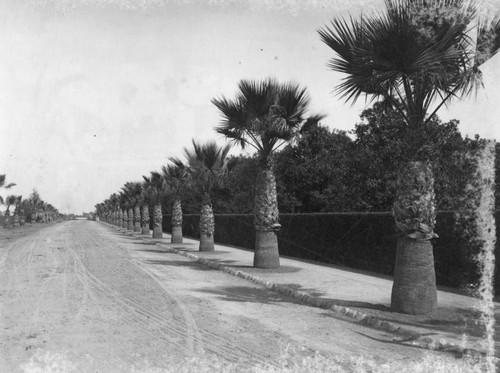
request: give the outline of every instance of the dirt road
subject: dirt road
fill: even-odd
[[[242,279],[198,265],[181,256],[165,253],[158,247],[120,233],[108,226],[90,221],[69,221],[42,227],[26,227],[0,232],[0,372],[72,372],[203,371],[221,371],[225,368],[240,372],[260,366],[285,368],[305,364],[318,364],[318,351],[330,367],[336,365],[347,372],[358,364],[372,365],[418,362],[426,355],[432,359],[443,356],[393,342],[393,336],[336,318],[331,312],[301,305]]]

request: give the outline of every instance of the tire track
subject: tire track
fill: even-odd
[[[93,290],[99,292],[101,297],[111,299],[113,303],[121,308],[125,313],[128,322],[137,324],[151,336],[167,344],[173,344],[177,345],[179,349],[185,351],[187,345],[189,352],[196,352],[193,340],[189,341],[190,334],[183,331],[181,327],[172,324],[172,319],[161,317],[138,302],[123,295],[91,273],[83,262],[79,254],[74,249],[68,248],[68,250],[71,254],[82,283],[88,283]],[[180,340],[188,338],[187,342],[172,340],[172,334]],[[120,274],[114,268],[115,266],[111,266],[109,273]],[[85,252],[85,247],[79,243],[79,253]],[[87,235],[86,239],[92,236]],[[74,240],[80,242],[83,240]],[[163,329],[167,329],[166,333]]]
[[[198,342],[202,345],[205,351],[212,353],[225,358],[229,361],[239,363],[243,360],[247,360],[250,365],[260,362],[268,360],[269,356],[262,353],[256,350],[250,350],[247,348],[243,348],[236,344],[232,343],[228,340],[226,336],[212,332],[206,329],[202,329],[197,335]],[[175,297],[178,306],[184,308],[185,314],[190,318],[192,323],[196,324],[195,320],[179,298],[174,296],[170,290],[165,284],[164,280],[148,265],[127,256],[119,250],[113,247],[115,254],[138,268],[145,273],[152,279],[171,297]],[[86,230],[90,238],[97,247],[101,246],[107,247],[110,246],[102,242],[96,242],[96,235],[90,235],[88,229]],[[267,340],[271,343],[275,343],[271,338],[262,338]],[[117,237],[113,237],[115,241]],[[196,325],[195,327],[199,329]]]

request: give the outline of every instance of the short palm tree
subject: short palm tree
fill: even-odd
[[[118,225],[118,217],[119,203],[119,199],[118,194],[114,193],[112,194],[111,194],[107,201],[108,201],[108,204],[110,212],[110,220],[109,222],[114,225]]]
[[[140,213],[140,207],[142,190],[142,186],[140,182],[127,182],[122,189],[129,203],[128,210],[128,224],[127,228],[135,232],[141,232]]]
[[[237,143],[243,148],[250,146],[257,152],[259,159],[259,168],[255,185],[254,214],[254,224],[256,232],[254,266],[258,268],[279,268],[279,257],[278,242],[276,232],[280,229],[276,189],[276,183],[273,169],[272,158],[273,153],[283,145],[293,140],[307,121],[318,121],[323,117],[318,115],[305,119],[305,114],[309,105],[309,99],[306,89],[291,83],[282,84],[273,79],[269,79],[259,82],[243,80],[238,83],[239,91],[233,101],[229,100],[223,97],[211,101],[220,110],[223,119],[216,131]]]
[[[128,200],[126,194],[122,191],[121,191],[118,196],[119,204],[120,207],[119,212],[121,224],[120,223],[121,228],[126,229],[128,228]]]
[[[152,202],[153,206],[153,238],[163,238],[163,215],[161,203],[162,196],[164,195],[166,186],[164,178],[156,171],[152,171],[150,177],[145,177],[143,176],[148,194],[148,199]]]
[[[435,210],[432,168],[425,153],[424,128],[437,111],[453,97],[465,97],[481,85],[481,72],[479,67],[497,51],[500,45],[500,32],[499,21],[482,22],[477,20],[477,9],[473,1],[457,0],[385,0],[386,12],[367,15],[362,15],[360,19],[333,19],[330,26],[319,30],[320,38],[338,55],[330,61],[330,69],[347,75],[335,91],[349,102],[363,95],[390,105],[404,117],[408,135],[406,139],[412,147],[414,156],[400,174],[394,208],[394,215],[399,234],[391,302],[393,311],[414,314],[423,314],[433,311],[437,305],[433,252],[430,241],[434,236]]]
[[[210,142],[203,144],[198,143],[192,140],[193,149],[189,149],[185,148],[185,155],[188,161],[190,177],[193,181],[193,185],[201,192],[200,228],[200,251],[214,251],[214,239],[215,223],[212,205],[212,193],[215,187],[221,184],[224,178],[236,164],[236,159],[227,157],[229,151],[232,146],[228,145],[221,147],[214,142]]]
[[[178,158],[170,158],[171,164],[162,167],[163,178],[164,178],[173,196],[172,209],[172,221],[171,219],[172,230],[171,243],[182,243],[183,241],[182,225],[183,221],[181,194],[189,179],[188,167]]]
[[[128,203],[127,214],[127,229],[131,231],[136,231],[139,227],[139,218],[137,213],[138,203],[138,198],[139,188],[137,187],[137,183],[131,182],[127,182],[122,188],[122,190]]]
[[[148,186],[146,179],[143,175],[144,181],[140,182],[141,186],[141,192],[139,196],[140,216],[140,230],[141,234],[146,235],[150,235],[150,226],[149,221],[150,223],[149,202],[150,202]]]

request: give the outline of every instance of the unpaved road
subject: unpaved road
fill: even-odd
[[[162,252],[161,248],[123,234],[108,226],[90,221],[68,221],[41,227],[26,227],[0,232],[0,372],[44,371],[83,372],[178,371],[201,371],[201,367],[220,372],[223,366],[236,366],[235,371],[242,371],[260,364],[289,364],[293,361],[308,359],[317,351],[335,361],[349,371],[358,357],[378,365],[387,362],[406,362],[417,361],[430,352],[393,342],[393,336],[336,318],[331,312],[302,305],[239,278],[198,265],[181,256]]]

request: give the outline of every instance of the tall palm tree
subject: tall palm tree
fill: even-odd
[[[346,75],[335,91],[347,101],[355,101],[361,96],[368,96],[375,100],[380,100],[396,109],[404,118],[408,136],[405,140],[412,146],[414,156],[400,174],[394,208],[395,222],[400,234],[398,241],[391,304],[394,311],[412,314],[423,314],[433,311],[437,305],[437,297],[432,246],[430,241],[434,236],[435,210],[432,168],[426,155],[424,128],[441,107],[454,97],[466,97],[482,84],[480,66],[498,51],[500,44],[500,24],[498,18],[488,22],[478,21],[475,1],[455,0],[426,1],[422,0],[385,0],[386,12],[362,16],[358,19],[333,19],[330,25],[318,31],[321,38],[337,55],[330,62],[330,68]]]
[[[5,199],[5,204],[6,208],[5,215],[5,219],[4,226],[8,228],[9,227],[13,226],[13,218],[11,218],[10,213],[10,208],[15,205],[17,198],[17,196],[13,195],[8,195]]]
[[[6,174],[1,174],[0,177],[0,189],[9,189],[17,184],[14,183],[11,183],[7,184],[6,181]]]
[[[305,119],[305,114],[309,104],[309,99],[306,89],[292,83],[280,83],[270,78],[263,81],[253,81],[241,80],[238,85],[239,91],[233,101],[222,97],[211,101],[219,109],[222,115],[222,121],[216,131],[237,143],[243,148],[250,146],[257,152],[259,159],[259,167],[255,187],[254,212],[254,224],[256,233],[254,262],[254,266],[258,268],[279,268],[279,256],[277,232],[280,228],[275,179],[272,158],[273,153],[283,145],[292,141],[306,122],[317,122],[323,117],[318,115]]]
[[[6,176],[5,174],[1,174],[0,177],[0,189],[4,188],[5,189],[9,189],[17,184],[14,183],[11,183],[7,184],[6,181]],[[0,196],[0,205],[2,205],[5,203],[3,198],[4,197]],[[5,223],[7,224],[7,220]]]
[[[172,221],[171,219],[172,230],[171,243],[183,243],[182,225],[183,219],[182,211],[181,194],[188,181],[189,177],[188,167],[178,158],[170,158],[171,164],[162,167],[163,177],[169,187],[170,192],[173,194],[172,213]]]
[[[219,185],[227,174],[236,164],[236,159],[227,157],[229,151],[232,146],[228,145],[221,147],[214,142],[209,142],[204,144],[200,144],[192,140],[192,149],[184,149],[189,166],[189,172],[194,184],[201,193],[201,205],[199,229],[200,229],[200,251],[214,251],[214,237],[215,223],[212,205],[212,193],[214,188]]]
[[[13,225],[15,227],[20,225],[19,211],[19,207],[21,203],[22,199],[22,197],[23,196],[20,195],[16,196],[14,202]]]

